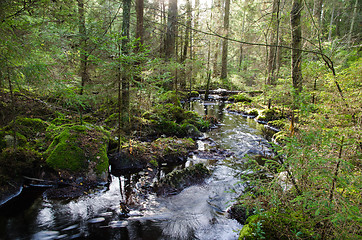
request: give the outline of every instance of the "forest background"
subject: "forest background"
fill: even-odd
[[[125,136],[133,138],[132,126],[135,118],[141,116],[171,95],[180,98],[195,90],[204,90],[222,88],[260,94],[251,98],[261,108],[285,111],[288,117],[279,127],[284,130],[277,136],[282,144],[275,146],[280,158],[262,166],[254,164],[257,169],[272,173],[286,171],[293,188],[289,191],[281,190],[277,182],[248,176],[244,180],[257,186],[252,191],[243,194],[239,201],[242,206],[257,210],[259,217],[249,226],[252,232],[263,238],[267,229],[275,228],[279,238],[326,239],[354,239],[361,236],[361,152],[362,148],[361,129],[362,122],[361,105],[362,100],[361,13],[362,2],[357,0],[292,0],[251,1],[247,0],[182,1],[104,0],[5,0],[0,2],[0,88],[3,96],[0,105],[13,111],[2,111],[1,125],[5,126],[25,114],[16,110],[17,96],[35,99],[71,111],[65,118],[73,118],[81,123],[85,121],[104,122],[112,115],[119,122],[112,133],[120,141]],[[1,182],[7,183],[5,175]],[[7,151],[4,146],[2,155]]]

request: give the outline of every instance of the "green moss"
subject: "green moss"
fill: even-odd
[[[174,104],[178,106],[181,106],[180,100],[187,99],[188,95],[187,93],[180,91],[179,90],[176,94],[176,91],[168,91],[168,92],[161,94],[158,98],[161,103],[170,103]]]
[[[71,123],[71,120],[69,119],[64,118],[60,117],[61,118],[56,118],[51,121],[50,123],[54,125],[58,125],[57,126]]]
[[[284,119],[278,119],[280,120],[276,120],[270,121],[269,120],[268,125],[282,130],[282,129],[286,129],[287,123],[288,120]]]
[[[199,96],[199,92],[197,91],[191,91],[191,93],[188,93],[188,97],[198,97]]]
[[[265,121],[269,122],[267,121],[277,120],[281,118],[281,112],[278,110],[274,108],[270,109],[266,109],[261,112],[261,116],[258,117],[258,120]]]
[[[21,147],[15,148],[17,149],[11,147],[3,149],[0,155],[0,173],[6,176],[10,176],[11,178],[16,177],[22,175],[27,175],[32,176],[34,170],[41,167],[44,163],[42,159],[42,155],[37,151],[27,148]]]
[[[46,129],[49,125],[49,123],[37,118],[17,118],[15,122],[16,124],[16,130],[23,135],[29,138],[29,137],[33,137],[40,134],[45,132]]]
[[[243,93],[238,93],[240,94],[234,95],[229,97],[229,101],[240,102],[244,102],[251,103],[252,101],[252,99],[247,96],[247,95]]]
[[[159,166],[157,160],[153,159],[152,160],[151,159],[149,163],[153,166],[157,168]]]
[[[75,172],[83,172],[87,171],[90,163],[92,162],[96,163],[95,169],[97,174],[101,174],[108,169],[107,145],[109,137],[109,133],[99,127],[88,124],[86,125],[63,126],[61,133],[54,138],[53,141],[45,153],[47,163],[55,169],[69,170]]]
[[[254,116],[258,116],[259,114],[258,110],[254,109],[253,109],[249,111],[248,114],[249,115]]]
[[[254,239],[252,234],[253,232],[253,231],[252,227],[248,224],[247,224],[243,226],[239,234],[239,236],[238,240],[250,240]]]

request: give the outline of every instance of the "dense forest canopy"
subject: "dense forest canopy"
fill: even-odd
[[[362,1],[352,0],[180,0],[1,0],[0,5],[0,87],[1,93],[0,138],[1,161],[6,162],[11,151],[20,145],[21,118],[39,116],[46,121],[63,118],[56,123],[69,123],[82,125],[86,122],[101,125],[117,123],[107,127],[111,134],[112,144],[121,149],[125,141],[132,150],[131,139],[145,130],[144,125],[156,124],[169,135],[183,136],[192,118],[194,128],[204,128],[205,121],[188,112],[181,116],[181,101],[196,92],[205,90],[206,100],[210,89],[222,89],[244,92],[242,104],[228,106],[235,110],[266,111],[275,118],[264,117],[264,121],[275,120],[281,131],[274,136],[278,143],[273,147],[279,158],[269,160],[264,166],[254,165],[254,171],[264,171],[273,175],[285,171],[293,188],[287,192],[277,187],[279,181],[244,176],[244,181],[255,187],[238,200],[242,206],[256,210],[260,214],[253,220],[277,232],[279,239],[351,239],[355,236],[361,236],[361,223],[362,79],[361,36],[362,16]],[[54,128],[44,136],[43,145],[36,141],[37,135],[32,137],[37,156],[47,156],[60,129],[46,123]],[[63,113],[56,115],[44,110],[22,108],[18,97],[32,100]],[[0,184],[6,184],[12,175],[22,175],[17,172],[8,177],[6,171],[0,171]],[[14,138],[11,146],[3,138],[10,135]],[[99,136],[108,136],[101,130],[95,128]],[[84,129],[72,126],[69,131]],[[250,225],[249,231],[259,229]],[[276,117],[276,111],[284,117]]]

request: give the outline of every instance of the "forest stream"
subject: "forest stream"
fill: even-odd
[[[271,153],[268,143],[261,135],[262,126],[254,121],[239,114],[230,113],[224,110],[225,103],[221,101],[205,102],[200,100],[184,104],[191,109],[202,115],[210,115],[218,118],[219,124],[197,141],[198,149],[189,155],[187,162],[181,166],[172,167],[168,166],[162,166],[161,176],[176,168],[182,168],[201,162],[206,164],[212,171],[211,177],[207,178],[203,184],[194,185],[177,194],[169,196],[158,196],[152,193],[142,194],[141,188],[148,176],[146,172],[141,172],[126,176],[112,176],[110,185],[78,198],[70,200],[50,200],[42,196],[42,190],[38,191],[32,190],[29,194],[25,191],[6,209],[2,209],[0,213],[0,239],[131,239],[203,239],[207,240],[218,239],[238,239],[238,231],[243,227],[237,221],[229,218],[227,211],[243,187],[236,176],[238,166],[244,162],[243,157],[247,154],[263,155]],[[132,199],[135,204],[131,206],[127,217],[122,216],[120,204],[125,198]],[[223,151],[223,157],[218,154],[204,154]]]

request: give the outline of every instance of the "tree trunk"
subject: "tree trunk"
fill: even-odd
[[[348,37],[348,42],[351,43],[353,30],[355,21],[356,20],[357,12],[358,4],[358,0],[356,0],[353,12],[353,16],[352,17],[350,29]]]
[[[185,60],[187,59],[187,52],[189,48],[189,44],[191,37],[191,33],[190,35],[191,29],[191,22],[192,18],[191,5],[190,0],[187,0],[186,5],[186,9],[187,19],[185,33],[185,40],[180,61],[183,64],[185,64]],[[183,68],[180,84],[181,89],[185,90],[186,88],[186,64],[184,70]]]
[[[123,126],[128,121],[129,117],[129,106],[130,102],[129,97],[129,90],[130,86],[129,77],[129,71],[126,69],[130,67],[126,63],[123,67],[124,69],[122,75],[122,120]],[[129,53],[129,38],[130,18],[131,0],[123,0],[123,11],[122,32],[122,43],[121,50],[124,55],[128,55]]]
[[[139,39],[138,43],[136,46],[136,51],[138,52],[143,44],[144,40],[143,19],[144,4],[144,0],[136,0],[136,14],[137,18],[136,31],[136,39]]]
[[[293,87],[296,92],[296,95],[300,93],[302,89],[302,83],[301,60],[301,52],[302,54],[301,47],[301,41],[302,37],[301,32],[301,16],[302,4],[302,0],[293,0],[292,6],[291,17],[292,40],[292,53],[291,72],[293,84]]]
[[[88,82],[89,80],[88,70],[87,66],[88,54],[86,47],[87,49],[87,36],[85,22],[85,15],[84,10],[85,12],[84,5],[84,0],[78,0],[78,23],[79,33],[80,59],[80,68],[81,82],[80,95],[82,95],[84,91],[84,87],[87,81]]]
[[[322,14],[323,0],[314,0],[313,14],[316,21],[316,25],[317,23],[320,31],[321,33],[321,26]]]
[[[328,41],[331,41],[332,39],[332,30],[334,19],[335,6],[333,6],[333,8],[331,16],[329,28]]]
[[[227,78],[227,66],[228,48],[228,41],[227,39],[223,39],[222,50],[222,55],[221,74],[221,78],[222,80],[226,80]],[[230,0],[225,0],[224,22],[224,36],[227,37],[228,37],[229,33],[229,25],[230,7]]]
[[[279,35],[279,12],[280,0],[274,0],[273,2],[273,6],[271,22],[272,29],[271,32],[270,40],[270,44],[274,45],[278,45]],[[275,72],[276,74],[277,60],[277,55],[278,51],[277,47],[270,47],[269,49],[268,64],[268,77],[267,84],[270,85],[275,85],[276,77]]]
[[[166,59],[170,59],[175,57],[175,46],[176,38],[177,18],[177,0],[169,0],[168,14],[167,25],[167,29],[165,43],[165,57]]]
[[[207,101],[209,97],[209,92],[211,77],[210,61],[211,53],[211,44],[209,39],[208,45],[208,49],[207,66],[207,82],[205,94],[205,100]]]

